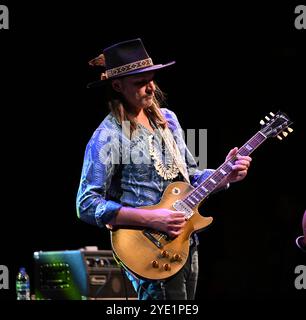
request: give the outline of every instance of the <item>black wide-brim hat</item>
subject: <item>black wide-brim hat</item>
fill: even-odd
[[[102,86],[110,80],[131,75],[162,69],[174,64],[174,61],[164,64],[154,64],[143,45],[143,44],[140,38],[126,41],[115,44],[103,50],[104,53],[88,62],[92,66],[98,66],[105,67],[105,71],[101,75],[101,79],[97,81],[92,82],[87,85],[87,88],[90,88]]]

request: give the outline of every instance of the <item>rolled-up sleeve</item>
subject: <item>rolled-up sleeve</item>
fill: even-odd
[[[120,161],[120,143],[119,138],[115,135],[113,131],[106,128],[98,128],[95,132],[86,147],[82,171],[76,202],[77,216],[83,221],[101,227],[105,226],[116,214],[122,206],[120,203],[107,199],[107,190],[108,190]]]

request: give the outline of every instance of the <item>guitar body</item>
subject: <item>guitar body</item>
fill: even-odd
[[[159,233],[148,230],[133,228],[121,228],[111,231],[111,240],[114,253],[124,265],[128,269],[139,277],[154,280],[165,279],[177,273],[185,264],[189,253],[189,244],[191,234],[208,226],[212,221],[213,217],[204,217],[199,214],[197,205],[193,210],[193,215],[187,221],[183,231],[178,237],[172,239],[161,237]],[[164,208],[174,210],[173,204],[178,200],[184,199],[194,188],[186,182],[174,182],[169,185],[164,192],[160,202],[157,205],[142,207],[151,210]]]

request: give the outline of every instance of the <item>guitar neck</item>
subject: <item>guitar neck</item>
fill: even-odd
[[[188,206],[192,208],[198,205],[213,192],[220,187],[220,186],[231,172],[237,156],[233,156],[233,157],[223,163],[220,167],[215,170],[215,172],[193,190],[183,201],[188,204]],[[254,150],[264,142],[268,138],[260,131],[259,131],[250,139],[238,150],[238,154],[242,156],[247,156],[251,154]]]

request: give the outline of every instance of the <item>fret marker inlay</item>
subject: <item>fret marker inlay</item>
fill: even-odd
[[[250,151],[253,149],[250,145],[246,144],[246,146],[245,147]]]
[[[225,171],[222,169],[220,169],[220,172],[224,175],[226,175],[226,171]]]

